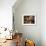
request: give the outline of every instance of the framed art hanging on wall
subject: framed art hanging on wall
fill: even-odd
[[[34,15],[23,15],[22,18],[22,24],[25,25],[35,25],[36,23],[36,16]]]

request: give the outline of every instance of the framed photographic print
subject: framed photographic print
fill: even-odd
[[[22,18],[22,24],[25,25],[35,25],[36,23],[36,16],[34,15],[23,15]]]

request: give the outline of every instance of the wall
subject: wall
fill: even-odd
[[[29,39],[34,40],[36,44],[36,46],[41,46],[41,36],[40,31],[41,33],[40,24],[40,9],[41,3],[40,5],[40,0],[24,0],[20,3],[21,4],[16,7],[18,8],[13,7],[14,15],[15,23],[14,21],[15,25],[15,29],[19,31],[17,32],[22,32],[23,34],[24,39],[27,39],[25,38]],[[34,14],[36,17],[36,25],[29,25],[31,26],[28,25],[24,26],[26,25],[22,25],[22,16],[25,14]],[[15,4],[14,6],[16,6]]]
[[[42,40],[41,38],[42,44],[42,46],[46,46],[46,0],[42,0],[41,3],[41,23],[40,21],[41,25],[41,36]]]
[[[12,8],[13,4],[17,1],[15,0],[0,0],[0,27],[6,27],[10,29],[12,28]]]

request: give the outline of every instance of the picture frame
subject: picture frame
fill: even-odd
[[[22,17],[22,25],[36,25],[36,15],[32,14],[24,14]]]

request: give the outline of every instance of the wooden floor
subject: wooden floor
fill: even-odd
[[[5,40],[7,41],[1,44],[3,45],[0,45],[1,46],[16,46],[15,43],[15,39],[11,40]]]

